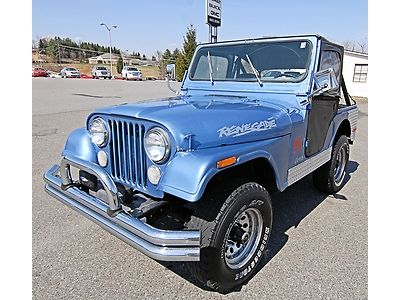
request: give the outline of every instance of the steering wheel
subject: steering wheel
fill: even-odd
[[[276,78],[283,77],[283,76],[292,78],[296,78],[299,77],[289,73],[281,73],[280,75],[273,77]]]

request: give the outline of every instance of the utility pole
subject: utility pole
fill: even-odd
[[[60,66],[60,49],[59,40],[57,46],[58,44],[58,63]]]
[[[104,23],[99,24],[102,26],[105,26],[109,33],[110,52],[110,67],[111,77],[113,77],[112,68],[112,52],[111,48],[112,50],[111,39],[111,29],[114,28],[118,28],[116,27],[118,26],[114,25],[110,28]]]

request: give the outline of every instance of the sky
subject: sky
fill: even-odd
[[[75,1],[33,0],[32,5],[32,39],[36,40],[41,37],[68,37],[76,41],[82,41],[98,43],[104,45],[109,45],[108,33],[105,27],[99,25],[103,22],[109,26],[117,25],[116,29],[112,31],[112,45],[122,50],[135,51],[151,56],[158,50],[182,48],[183,39],[189,25],[193,24],[197,32],[197,41],[201,43],[208,42],[208,27],[205,23],[205,0],[176,0],[126,1],[116,0],[112,1],[96,0]],[[282,1],[256,0],[222,0],[222,26],[218,28],[218,41],[266,36],[303,34],[316,33],[322,35],[335,42],[342,43],[347,40],[356,42],[366,42],[368,33],[368,0],[337,0],[333,1],[291,0]]]

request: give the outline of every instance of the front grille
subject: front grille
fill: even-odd
[[[111,132],[109,150],[110,148],[111,171],[111,175],[115,181],[127,184],[135,188],[146,188],[146,156],[143,143],[145,131],[145,126],[139,123],[122,120],[108,120]]]

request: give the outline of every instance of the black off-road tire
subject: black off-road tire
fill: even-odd
[[[209,288],[222,293],[226,293],[238,286],[241,285],[255,274],[258,265],[266,251],[271,230],[273,217],[271,200],[269,194],[265,188],[258,184],[253,182],[246,182],[242,180],[231,184],[227,184],[219,187],[201,199],[195,212],[187,224],[187,228],[201,230],[201,241],[200,262],[187,262],[186,265],[188,269],[198,281]],[[252,243],[254,251],[249,253],[243,260],[244,265],[237,268],[232,268],[227,264],[226,252],[231,249],[227,246],[228,232],[231,232],[234,220],[248,211],[258,211],[262,221],[256,235],[260,237]],[[247,242],[251,242],[250,238]]]
[[[350,149],[348,139],[345,135],[341,135],[337,140],[333,148],[332,153],[331,159],[326,163],[312,173],[313,183],[316,188],[322,192],[330,194],[336,193],[342,189],[345,183],[344,179],[347,173],[347,166],[349,159],[349,151]],[[343,168],[343,173],[341,172],[335,177],[336,172],[341,165]],[[341,161],[338,166],[338,159]]]

